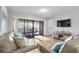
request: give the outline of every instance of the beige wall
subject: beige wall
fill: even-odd
[[[67,13],[64,12],[63,14],[59,14],[53,18],[49,19],[47,23],[48,24],[47,27],[48,31],[47,29],[47,34],[49,34],[49,35],[55,31],[64,31],[62,30],[67,31],[69,31],[75,34],[79,34],[79,11],[77,10],[72,11],[74,12],[65,12]],[[71,27],[57,27],[57,20],[64,20],[65,19],[71,19]]]
[[[9,16],[8,23],[8,31],[13,31],[13,26],[14,28],[13,23],[13,17]]]

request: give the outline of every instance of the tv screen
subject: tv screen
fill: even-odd
[[[57,23],[57,27],[70,27],[71,25],[71,19],[66,19],[64,20],[58,20]]]

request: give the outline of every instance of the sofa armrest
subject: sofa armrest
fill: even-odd
[[[22,48],[18,49],[12,53],[25,53],[34,49],[38,47],[38,44],[36,44]]]

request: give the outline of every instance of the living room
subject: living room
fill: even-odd
[[[79,29],[78,25],[79,19],[78,21],[79,15],[79,7],[77,6],[0,6],[0,14],[1,12],[0,17],[0,39],[5,39],[2,37],[5,37],[6,38],[6,36],[9,32],[13,32],[9,34],[12,35],[10,36],[9,37],[11,41],[11,42],[8,43],[12,45],[6,48],[4,48],[5,46],[1,46],[1,49],[0,51],[5,53],[6,52],[12,52],[10,51],[17,53],[40,53],[40,51],[43,53],[78,53],[78,50],[77,50],[79,47],[78,40],[74,40],[79,38],[79,32],[78,34],[79,30],[77,29]],[[61,48],[60,50],[59,48],[60,51],[54,50],[56,51],[53,51],[55,47],[57,44],[54,43],[58,42],[58,44],[62,44],[63,42],[63,47],[67,42],[71,42],[72,43],[68,43],[71,47],[72,45],[74,46],[69,48],[71,49],[67,50],[66,49],[70,47],[68,46],[67,46],[62,50],[65,50],[61,52]],[[8,44],[5,42],[8,40],[6,39],[7,40],[2,40],[0,43],[2,45],[2,42],[3,44],[3,45]],[[22,39],[21,35],[22,36],[24,37],[23,40],[19,40],[18,37],[20,37],[20,39]],[[31,46],[26,47],[25,48],[25,44],[29,45]],[[16,50],[16,48],[21,48],[19,47],[23,48],[22,50],[20,49]],[[13,35],[17,36],[12,39],[11,37],[12,36],[13,37]],[[19,35],[20,36],[16,35],[19,33],[18,32],[20,32]],[[17,43],[12,42],[13,40]],[[77,43],[71,44],[74,42],[73,41]],[[26,42],[24,43],[24,39]],[[38,51],[38,47],[39,45],[39,49]],[[77,48],[73,48],[75,47],[77,46]],[[10,47],[12,46],[15,45],[13,46],[15,47]],[[18,47],[15,46],[16,44]],[[63,21],[64,20],[66,21]],[[68,38],[70,39],[67,39]],[[30,42],[27,42],[28,41]],[[30,44],[27,44],[28,43]],[[10,48],[12,49],[9,49]],[[14,51],[15,50],[17,51]]]

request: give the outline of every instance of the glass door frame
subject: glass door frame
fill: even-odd
[[[26,27],[25,23],[26,25],[26,21],[32,21],[32,37],[34,37],[35,36],[34,31],[35,30],[34,26],[35,28],[34,23],[37,22],[39,23],[39,34],[36,35],[43,35],[44,31],[44,21],[38,21],[34,20],[22,19],[22,20],[24,24],[23,31],[24,37],[26,33],[26,32],[25,28],[26,30],[25,25]],[[19,18],[18,20],[20,20]]]

